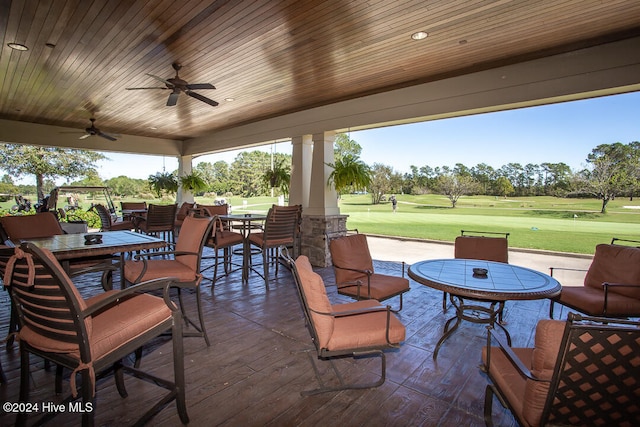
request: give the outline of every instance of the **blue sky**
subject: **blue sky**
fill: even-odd
[[[410,172],[410,166],[453,166],[458,162],[470,167],[482,162],[496,168],[512,162],[521,164],[550,162],[555,163],[564,162],[573,169],[581,169],[585,164],[586,157],[596,145],[618,142],[626,143],[640,140],[640,92],[515,110],[455,118],[355,132],[351,132],[351,137],[362,146],[361,158],[366,164],[381,163],[392,166],[396,172]],[[105,153],[112,160],[100,161],[100,176],[105,179],[121,175],[146,179],[149,175],[164,170],[171,171],[177,169],[177,159],[169,157],[145,156]],[[213,163],[220,159],[232,163],[238,150],[195,158],[194,165],[204,160]],[[291,153],[291,144],[286,142],[275,144],[275,152]],[[262,149],[270,153],[271,144]]]

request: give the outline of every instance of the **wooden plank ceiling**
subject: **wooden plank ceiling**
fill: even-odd
[[[636,35],[640,26],[640,1],[561,0],[366,0],[280,1],[268,0],[0,0],[0,118],[84,129],[95,116],[97,126],[105,132],[185,140],[219,130],[338,101],[561,52]],[[193,91],[220,103],[216,108],[181,92],[176,106],[165,106],[170,90],[125,90],[137,87],[162,87],[162,83],[147,74],[168,78],[174,77],[173,62],[181,63],[180,77],[190,83],[211,83],[217,88]],[[11,50],[6,44],[13,42],[25,44],[28,51]],[[410,39],[415,31],[426,31],[429,37],[420,41]]]

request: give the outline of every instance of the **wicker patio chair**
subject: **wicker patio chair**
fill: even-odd
[[[112,216],[108,209],[104,205],[100,204],[95,204],[97,205],[93,205],[91,209],[95,211],[98,215],[101,221],[101,231],[131,230],[135,228],[134,222],[127,220],[122,220],[114,221]]]
[[[300,224],[302,212],[301,205],[284,206],[272,205],[267,214],[267,217],[264,223],[264,228],[262,232],[251,232],[249,239],[250,244],[258,248],[262,251],[264,281],[267,288],[269,281],[269,268],[270,264],[275,264],[275,274],[277,277],[279,264],[277,247],[284,246],[290,248],[294,254],[297,254],[296,244],[300,230]]]
[[[11,297],[18,315],[21,362],[19,402],[29,402],[29,391],[31,379],[29,356],[33,354],[72,370],[70,379],[71,395],[62,403],[66,406],[77,397],[76,375],[81,374],[81,387],[82,407],[90,410],[82,412],[82,426],[93,426],[95,413],[96,375],[113,368],[118,392],[123,397],[127,397],[123,373],[170,390],[154,406],[142,415],[139,424],[145,423],[172,400],[176,400],[180,420],[185,424],[189,421],[186,408],[182,335],[182,325],[178,308],[169,298],[168,290],[171,280],[165,279],[142,283],[120,291],[109,291],[85,301],[51,252],[27,242],[15,249],[15,256],[8,262],[6,280],[10,285]],[[125,364],[122,359],[165,332],[171,332],[173,347],[173,382]],[[20,412],[15,425],[26,425],[27,412]],[[144,292],[152,289],[163,289],[164,299]],[[39,422],[45,423],[54,413],[45,414]]]
[[[389,306],[382,306],[377,300],[365,300],[349,303],[332,305],[328,298],[322,278],[314,272],[306,256],[301,255],[295,261],[287,255],[283,255],[292,272],[303,312],[306,326],[310,334],[319,360],[329,362],[339,382],[339,386],[326,386],[322,380],[315,362],[311,359],[316,377],[320,384],[320,388],[301,392],[302,396],[348,389],[363,389],[377,387],[385,383],[386,373],[386,350],[397,349],[405,339],[406,330],[404,326],[392,312]],[[334,360],[346,357],[360,358],[369,356],[380,357],[381,365],[380,380],[368,383],[346,383],[340,372],[334,364]]]
[[[487,346],[482,350],[483,368],[491,382],[486,388],[484,408],[486,426],[493,426],[492,416],[493,396],[497,397],[502,405],[510,410],[519,424],[523,426],[626,426],[630,427],[640,425],[640,379],[638,375],[640,367],[640,322],[590,317],[569,313],[568,321],[542,320],[537,323],[534,348],[510,348],[502,337],[490,328],[487,337]],[[491,346],[494,339],[499,346]]]

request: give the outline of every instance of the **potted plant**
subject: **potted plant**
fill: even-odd
[[[327,185],[331,186],[332,184],[338,195],[348,190],[354,191],[365,190],[372,184],[372,176],[370,168],[361,160],[357,156],[346,154],[340,159],[336,160],[334,164],[328,163],[326,164],[334,169],[328,177]]]
[[[154,175],[150,175],[148,179],[149,185],[152,191],[160,198],[165,194],[175,194],[178,189],[178,182],[176,178],[172,173],[166,172],[159,172]]]
[[[200,174],[196,172],[192,172],[192,173],[182,176],[179,179],[181,188],[195,194],[199,192],[204,192],[209,187]]]
[[[263,181],[266,186],[270,188],[279,188],[284,195],[288,194],[290,181],[290,172],[289,168],[283,165],[284,161],[280,161],[280,162],[274,165],[272,169],[267,170],[263,176]]]

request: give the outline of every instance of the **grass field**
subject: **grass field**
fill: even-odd
[[[464,197],[460,199],[456,208],[452,209],[447,198],[439,195],[425,195],[421,196],[397,195],[398,203],[397,212],[393,214],[390,202],[372,206],[369,195],[346,195],[339,202],[341,213],[349,216],[347,222],[348,229],[357,228],[360,232],[374,234],[447,241],[453,241],[461,230],[472,230],[506,232],[510,233],[508,244],[512,247],[592,254],[596,244],[610,241],[612,237],[640,240],[640,201],[630,201],[626,198],[610,201],[607,214],[600,214],[601,201],[593,199],[563,199],[548,197],[499,198],[484,196]],[[268,197],[244,198],[233,197],[227,200],[232,206],[234,212],[266,212],[277,199]],[[83,199],[82,204],[85,209],[92,203],[105,203],[100,200]],[[214,199],[197,198],[196,202],[213,205]],[[0,207],[9,208],[14,203],[4,202]],[[114,199],[114,203],[119,207],[119,200]]]

